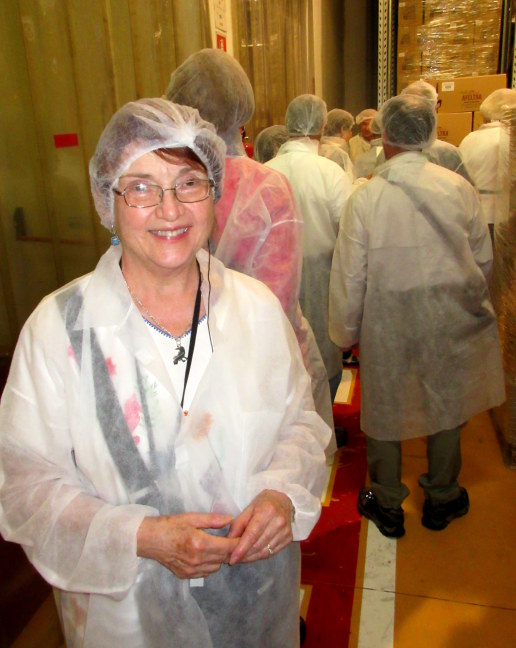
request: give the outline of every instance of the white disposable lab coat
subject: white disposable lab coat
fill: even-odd
[[[296,333],[305,366],[310,376],[316,410],[327,424],[334,430],[332,405],[327,372],[312,330],[299,305],[299,297],[303,251],[303,219],[296,204],[290,185],[283,175],[249,158],[245,155],[226,157],[224,184],[221,198],[215,206],[216,222],[211,238],[214,254],[226,267],[237,270],[264,282],[278,298]],[[326,451],[327,455],[333,455],[337,448],[334,432]]]
[[[319,150],[319,154],[337,163],[346,173],[351,183],[353,183],[355,179],[354,167],[348,152],[349,148],[347,141],[343,138],[338,136],[323,136],[320,141]]]
[[[290,140],[281,146],[276,157],[265,164],[283,173],[289,181],[304,220],[303,239],[303,262],[300,300],[302,311],[312,328],[330,380],[342,370],[342,356],[340,348],[330,340],[328,329],[329,274],[341,216],[347,200],[352,190],[352,185],[343,170],[336,164],[318,154],[318,141],[307,138]]]
[[[427,162],[423,154],[414,152],[397,155],[376,169],[372,179],[355,191],[349,202],[340,231],[333,262],[330,286],[330,334],[337,344],[348,347],[359,341],[362,389],[361,425],[366,434],[379,440],[398,440],[431,434],[458,426],[475,414],[503,402],[505,393],[496,321],[485,277],[491,268],[492,252],[488,230],[481,217],[479,201],[475,189],[457,174]]]
[[[501,189],[501,175],[499,171],[499,158],[500,148],[501,122],[495,121],[482,125],[479,129],[468,134],[462,141],[459,147],[465,165],[479,192],[484,215],[486,222],[491,224],[495,222],[495,218],[497,197]]]
[[[349,142],[349,154],[351,159],[354,164],[359,155],[363,154],[371,148],[371,143],[362,137],[360,133],[352,137]]]
[[[295,336],[276,298],[262,283],[228,269],[212,257],[208,283],[208,254],[202,250],[197,256],[202,271],[202,296],[206,306],[210,289],[209,322],[213,351],[190,406],[188,416],[184,416],[167,371],[146,324],[131,300],[119,267],[120,248],[111,248],[101,259],[94,272],[75,281],[43,300],[22,329],[0,408],[0,528],[5,539],[20,543],[39,572],[56,590],[68,646],[146,648],[246,645],[295,645],[298,640],[299,548],[296,542],[267,561],[228,567],[201,581],[180,580],[157,562],[136,557],[136,534],[143,517],[192,511],[238,513],[266,487],[287,493],[297,510],[293,530],[296,541],[307,536],[318,519],[325,472],[324,448],[331,433],[314,410],[308,377],[304,369]],[[148,452],[140,453],[135,435],[147,438]]]
[[[455,172],[463,177],[472,184],[474,183],[465,165],[459,148],[448,142],[437,139],[429,147],[423,150],[423,152],[429,161]]]

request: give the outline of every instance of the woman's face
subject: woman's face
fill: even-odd
[[[214,216],[213,196],[211,190],[208,197],[200,202],[184,203],[178,201],[174,191],[164,191],[161,204],[155,206],[139,208],[128,206],[123,196],[115,194],[115,219],[116,229],[123,246],[122,259],[124,268],[133,272],[146,271],[155,274],[175,274],[189,268],[193,264],[197,251],[206,243],[212,228]],[[153,151],[136,159],[118,180],[117,189],[122,192],[128,188],[141,183],[157,185],[166,190],[192,178],[209,179],[206,170],[201,164],[180,156],[162,156]]]

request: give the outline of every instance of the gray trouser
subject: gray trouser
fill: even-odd
[[[452,500],[459,496],[460,492],[457,480],[461,466],[460,432],[461,426],[450,430],[445,430],[427,437],[427,450],[428,472],[420,476],[419,485],[424,489],[425,497],[429,499],[434,503],[440,503]],[[371,485],[371,489],[375,494],[381,506],[389,508],[398,508],[410,492],[406,485],[401,482],[401,441],[380,441],[367,436],[367,462]]]

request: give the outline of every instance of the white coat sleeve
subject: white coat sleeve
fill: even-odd
[[[270,460],[265,467],[256,471],[252,471],[246,488],[248,501],[252,501],[263,489],[271,489],[285,493],[291,500],[295,509],[295,521],[292,528],[294,540],[303,540],[308,536],[319,518],[321,509],[320,499],[326,478],[326,460],[324,451],[330,440],[331,431],[315,410],[311,389],[310,379],[304,367],[298,343],[292,328],[281,312],[282,321],[275,342],[281,347],[286,344],[284,359],[290,358],[290,362],[280,361],[286,372],[285,380],[289,383],[289,392],[285,406],[285,411]],[[273,371],[280,371],[279,367]]]
[[[362,317],[367,280],[367,234],[360,217],[358,209],[360,201],[354,200],[358,193],[351,198],[343,215],[334,253],[330,277],[329,320],[329,333],[333,342],[342,348],[348,348],[359,342],[360,326]]]
[[[471,216],[469,224],[468,239],[469,244],[477,265],[483,273],[485,278],[489,280],[492,267],[493,257],[492,243],[488,227],[482,212],[482,208],[476,192],[471,192],[471,207],[469,212]]]
[[[64,381],[42,340],[31,326],[30,319],[21,334],[14,356],[9,379],[5,388],[0,409],[0,529],[5,539],[21,544],[34,566],[51,585],[70,591],[107,594],[119,599],[127,592],[137,576],[136,535],[143,517],[157,514],[154,508],[138,505],[115,505],[99,498],[75,464],[71,439],[66,423],[67,419]],[[66,350],[66,340],[56,332],[55,337]]]

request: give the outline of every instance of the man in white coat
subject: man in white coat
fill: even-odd
[[[429,162],[421,151],[430,146],[436,135],[436,114],[433,104],[416,95],[402,95],[388,100],[382,107],[379,118],[387,162],[376,168],[371,180],[357,189],[351,197],[339,233],[330,280],[330,336],[343,349],[360,342],[362,400],[361,426],[367,437],[367,461],[371,485],[359,493],[358,510],[388,537],[400,537],[405,534],[402,502],[410,492],[401,479],[401,440],[428,436],[428,470],[418,480],[425,493],[422,524],[429,529],[440,530],[469,510],[468,492],[457,482],[461,466],[460,429],[472,415],[504,402],[505,391],[496,321],[486,281],[492,262],[491,242],[475,189],[459,175]]]
[[[321,99],[311,94],[297,96],[287,107],[285,122],[289,135],[289,141],[282,145],[275,158],[265,164],[284,174],[288,179],[304,220],[303,241],[303,260],[300,302],[303,313],[311,325],[328,373],[332,402],[335,396],[342,375],[342,354],[340,348],[330,340],[328,329],[328,310],[330,269],[339,226],[340,218],[352,189],[351,183],[344,170],[334,162],[318,154],[319,142],[327,117],[326,103]]]
[[[465,164],[478,189],[485,219],[493,236],[497,195],[500,190],[500,175],[498,171],[498,166],[500,147],[501,121],[505,109],[516,107],[516,90],[503,88],[494,91],[481,104],[480,111],[484,119],[484,124],[477,130],[470,133],[464,138],[459,147]]]

